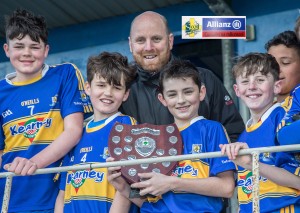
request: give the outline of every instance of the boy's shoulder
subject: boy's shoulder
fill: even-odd
[[[45,65],[45,67],[48,67],[50,69],[56,69],[71,70],[79,70],[77,66],[76,65],[72,63],[67,62],[65,63],[57,64]]]
[[[197,116],[199,117],[195,118],[191,121],[191,125],[193,124],[197,124],[203,127],[208,128],[223,128],[223,126],[220,122],[212,120],[207,119],[202,116]]]

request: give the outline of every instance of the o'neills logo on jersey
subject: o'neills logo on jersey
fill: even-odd
[[[194,169],[190,164],[186,164],[186,162],[181,162],[183,163],[179,163],[175,170],[172,172],[171,176],[181,177],[184,174],[189,174],[194,177],[197,177],[198,175],[198,169]]]
[[[73,171],[73,173],[67,175],[67,184],[71,184],[75,189],[76,193],[78,192],[79,188],[83,185],[87,178],[88,179],[94,179],[95,182],[102,182],[104,178],[104,174],[103,172],[99,172],[92,170],[85,170],[81,171]]]
[[[51,127],[52,122],[52,118],[46,118],[48,119],[40,118],[34,118],[24,122],[19,123],[16,125],[14,125],[10,127],[10,131],[12,136],[19,135],[17,134],[22,134],[32,142],[39,131],[42,127],[48,128]]]
[[[248,198],[251,196],[253,188],[253,179],[252,172],[247,173],[249,174],[243,176],[239,176],[238,187],[242,187],[242,191],[246,194]],[[261,176],[259,178],[260,181],[266,182],[267,180],[267,179]]]

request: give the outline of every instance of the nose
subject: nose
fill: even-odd
[[[250,81],[249,84],[249,89],[252,90],[256,89],[256,81]]]
[[[183,94],[178,94],[178,99],[177,100],[178,104],[180,104],[185,103],[185,99]]]
[[[113,90],[112,86],[107,86],[104,92],[105,95],[107,96],[111,96],[112,92],[112,88]]]
[[[149,39],[145,42],[145,45],[144,49],[148,51],[152,50],[153,49],[153,45],[151,40]]]
[[[30,48],[29,47],[25,47],[23,50],[23,55],[26,56],[30,56],[31,54]]]

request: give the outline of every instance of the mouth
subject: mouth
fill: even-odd
[[[112,104],[114,102],[112,100],[106,99],[100,99],[101,102],[105,104]]]
[[[246,97],[251,99],[255,99],[262,96],[261,94],[250,94],[252,95],[247,95]]]
[[[182,106],[180,107],[176,107],[176,109],[180,111],[184,111],[188,110],[189,106]]]
[[[143,57],[148,60],[149,60],[153,59],[157,57],[157,55],[147,55]]]
[[[35,61],[24,60],[20,60],[21,63],[26,64],[31,64]]]

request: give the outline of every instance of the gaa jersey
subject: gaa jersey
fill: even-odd
[[[89,100],[83,90],[83,79],[80,72],[74,64],[63,64],[54,66],[44,65],[41,75],[27,82],[12,82],[9,80],[17,75],[15,73],[9,74],[0,83],[0,121],[1,125],[0,134],[0,150],[3,150],[1,172],[6,172],[3,168],[4,165],[12,162],[14,158],[18,156],[29,159],[49,145],[63,132],[64,126],[63,120],[67,115],[78,112],[82,112],[92,110]],[[53,209],[58,190],[57,184],[53,180],[54,174],[46,174],[22,177],[18,176],[13,178],[9,207],[9,212],[14,211]],[[0,178],[0,188],[4,190],[5,178]],[[48,166],[53,167],[60,165],[60,160]],[[2,204],[3,192],[0,195],[0,204]]]
[[[70,171],[62,177],[60,188],[65,191],[65,198],[64,213],[84,212],[99,212],[104,213],[109,211],[116,191],[112,185],[107,181],[107,168],[98,168],[90,170]],[[108,149],[108,141],[110,132],[114,124],[118,122],[125,124],[136,124],[136,120],[131,117],[123,115],[121,113],[117,113],[110,117],[102,124],[98,126],[89,128],[89,122],[85,128],[81,139],[74,149],[70,152],[68,165],[82,165],[88,163],[97,163],[106,162],[106,160],[109,156]]]
[[[287,97],[285,102],[288,107],[286,107],[287,111],[287,112],[282,121],[279,125],[277,129],[278,132],[277,135],[279,143],[282,145],[300,144],[300,135],[295,133],[299,132],[300,126],[300,85],[299,83],[290,94],[291,95]],[[300,162],[300,151],[296,151],[299,152],[295,154],[295,157],[299,159],[299,164]],[[298,118],[294,120],[293,116],[295,115],[298,114]]]
[[[222,208],[222,198],[218,197],[214,197],[191,193],[174,191],[170,191],[164,194],[163,194],[161,198],[150,198],[144,202],[141,208],[141,212],[173,212],[188,213],[192,212],[203,213],[213,213],[220,212]],[[225,130],[221,124],[215,121],[207,120],[200,116],[191,121],[189,126],[180,130],[183,143],[183,154],[196,154],[210,152],[220,151],[219,144],[227,144],[229,141]],[[221,157],[219,158],[198,159],[192,160],[184,160],[179,162],[177,167],[173,171],[171,175],[180,178],[189,178],[193,179],[200,178],[206,178],[216,176],[220,173],[223,172],[236,169],[235,165],[226,157]]]
[[[286,111],[278,104],[275,104],[265,112],[258,123],[251,125],[252,119],[247,122],[246,129],[239,137],[239,141],[244,141],[248,144],[249,148],[265,147],[279,145],[276,139],[276,128],[282,119]],[[269,212],[285,212],[284,209],[289,207],[294,204],[299,204],[300,200],[300,191],[298,190],[278,185],[264,177],[260,176],[259,179],[259,186],[260,212],[264,213]],[[238,196],[240,207],[240,213],[247,213],[252,212],[252,203],[253,195],[252,197],[253,181],[252,172],[243,168],[238,165]],[[284,167],[293,173],[297,170],[297,167],[292,166],[295,162],[291,154],[289,153],[277,152],[279,153],[261,153],[259,156],[259,161],[268,165]]]
[[[283,120],[284,120],[286,124],[292,123],[293,121],[293,120],[292,116],[298,113],[300,113],[300,84],[298,84],[293,90],[290,94],[290,96],[288,96],[292,98],[287,98],[287,100],[289,100],[287,105],[288,107],[286,109],[287,112]]]

